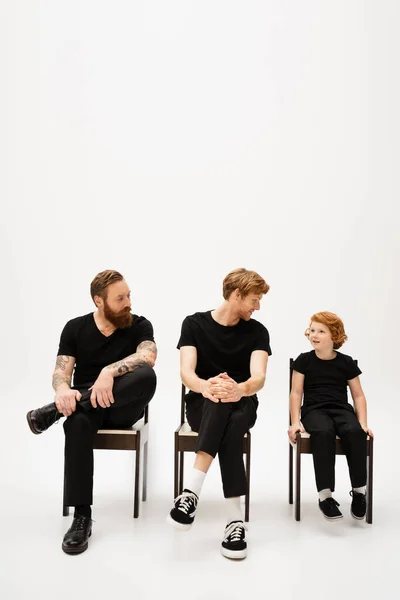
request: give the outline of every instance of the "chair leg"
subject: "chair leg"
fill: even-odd
[[[67,506],[65,501],[66,495],[66,472],[65,461],[64,463],[64,472],[63,491],[63,508],[62,512],[63,516],[68,516],[69,514],[69,506]]]
[[[293,448],[291,444],[289,444],[289,504],[293,505]]]
[[[367,490],[367,509],[366,522],[371,525],[373,521],[373,438],[371,437],[369,441],[369,448],[368,467]]]
[[[141,451],[140,436],[140,432],[137,432],[138,437],[137,442],[136,454],[135,465],[134,491],[134,511],[133,515],[135,519],[139,516],[139,512],[140,492],[139,494],[140,486],[140,459]]]
[[[250,471],[251,445],[250,438],[248,438],[248,446],[246,456],[246,465],[247,487],[247,492],[245,498],[245,522],[249,522],[250,499]]]
[[[174,448],[174,500],[179,494],[178,495],[179,484],[179,458],[178,439],[178,435],[179,434],[175,433]]]
[[[143,452],[143,479],[142,496],[142,500],[145,501],[147,500],[147,478],[148,456],[148,442],[146,441],[144,445]]]
[[[180,452],[179,461],[179,485],[178,494],[182,494],[183,489],[184,471],[184,452],[182,451]]]
[[[301,484],[301,438],[300,434],[297,434],[296,439],[296,478],[295,501],[295,517],[296,521],[300,521],[301,516],[300,513],[300,506],[301,492],[300,488]]]

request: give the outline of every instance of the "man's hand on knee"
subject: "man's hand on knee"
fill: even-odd
[[[66,417],[70,416],[76,409],[76,402],[81,399],[81,395],[79,391],[70,389],[59,388],[56,393],[55,399],[54,401],[56,405],[58,411]]]
[[[114,403],[114,399],[112,391],[113,387],[114,379],[110,373],[103,370],[100,374],[95,382],[91,388],[88,389],[93,391],[92,392],[90,397],[90,401],[94,409],[99,405],[100,407],[105,408],[110,407]]]
[[[215,385],[217,384],[219,377],[214,377],[204,381],[201,392],[203,396],[204,397],[212,401],[213,402],[218,403],[219,401],[219,397],[214,393],[215,391]]]
[[[220,398],[221,402],[225,403],[232,402],[237,402],[242,398],[242,393],[237,382],[230,377],[227,373],[223,373],[218,376],[219,377],[219,381],[217,385],[219,389],[218,393],[220,394]]]
[[[222,402],[236,402],[240,399],[242,395],[237,383],[225,373],[218,374],[219,375],[208,380],[209,384],[209,390],[212,396]]]

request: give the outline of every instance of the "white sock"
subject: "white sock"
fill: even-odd
[[[365,495],[366,493],[366,486],[361,486],[363,487],[353,488],[353,492],[354,491],[358,493],[361,493]]]
[[[187,477],[185,483],[184,488],[189,490],[193,492],[199,497],[201,490],[206,474],[198,469],[192,468]]]
[[[319,499],[321,502],[332,496],[332,491],[329,489],[324,489],[320,491],[319,492]]]
[[[233,497],[231,498],[225,498],[226,507],[227,515],[227,525],[233,521],[243,521],[243,517],[240,506],[240,497]]]

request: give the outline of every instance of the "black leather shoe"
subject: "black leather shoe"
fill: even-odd
[[[27,413],[27,418],[28,424],[31,430],[35,434],[40,434],[46,430],[60,419],[62,415],[57,409],[55,403],[51,403],[40,408],[32,410]]]
[[[81,515],[75,516],[71,526],[63,538],[62,549],[66,554],[78,554],[84,552],[88,546],[88,540],[92,532],[92,518]]]

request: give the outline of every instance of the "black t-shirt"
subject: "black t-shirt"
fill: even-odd
[[[245,381],[250,378],[250,358],[253,351],[262,350],[271,355],[268,330],[260,323],[252,318],[248,321],[240,320],[235,326],[225,326],[216,322],[211,315],[211,311],[198,312],[185,318],[182,325],[181,335],[177,347],[194,346],[197,350],[197,363],[195,372],[201,379],[208,379],[221,373],[225,372],[238,383]]]
[[[323,360],[317,357],[315,351],[310,351],[299,355],[292,365],[293,370],[305,375],[304,384],[304,399],[301,414],[303,418],[310,410],[330,405],[339,406],[352,410],[354,409],[348,402],[347,389],[348,381],[360,375],[361,371],[350,356],[337,352],[335,358],[330,360]]]
[[[90,387],[97,378],[101,370],[106,366],[123,359],[136,352],[137,346],[144,341],[154,341],[152,324],[145,317],[133,315],[132,325],[125,329],[117,329],[108,337],[103,335],[96,325],[93,313],[88,314],[68,321],[62,332],[58,351],[58,355],[66,355],[75,357],[76,361],[74,375],[74,387]]]

